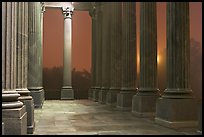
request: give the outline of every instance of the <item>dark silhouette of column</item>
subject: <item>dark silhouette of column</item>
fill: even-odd
[[[121,90],[119,94],[117,96],[117,108],[121,110],[131,110],[132,108],[132,98],[136,93],[136,46],[136,3],[134,2],[125,2],[123,3],[122,28],[122,38],[123,42],[122,49],[122,77]]]
[[[28,134],[32,134],[34,130],[34,104],[33,99],[30,95],[30,92],[27,87],[27,83],[28,57],[28,3],[26,2],[18,2],[17,5],[17,37],[16,56],[16,91],[21,95],[18,99],[23,102],[26,107],[27,117],[27,132]]]
[[[101,60],[102,64],[101,81],[101,90],[99,92],[99,98],[98,102],[104,104],[106,103],[106,95],[109,89],[110,83],[110,28],[110,10],[110,3],[104,2],[103,2],[103,7],[102,12],[103,10],[102,28],[102,62]]]
[[[89,14],[92,18],[92,54],[91,71],[92,75],[91,79],[92,85],[90,91],[89,89],[89,93],[88,97],[91,101],[93,98],[93,93],[95,89],[96,83],[96,34],[97,36],[96,31],[96,8],[94,4],[93,6],[89,12]]]
[[[197,118],[197,104],[193,97],[191,88],[190,87],[190,42],[189,38],[190,36],[189,13],[189,2],[168,2],[167,5],[167,86],[162,97],[157,100],[156,107],[156,117],[155,119],[156,123],[172,128],[191,127],[197,126],[198,123]]]
[[[132,111],[135,115],[143,117],[152,116],[156,115],[155,114],[156,108],[156,100],[159,96],[157,84],[157,26],[156,21],[157,23],[156,12],[156,2],[141,2],[140,5],[140,77],[138,93],[133,97]]]
[[[29,50],[28,55],[28,90],[30,91],[34,101],[34,107],[37,108],[42,108],[43,104],[44,97],[44,90],[42,86],[42,51],[41,34],[41,19],[40,21],[41,13],[41,6],[40,2],[30,2],[28,8],[28,14],[29,18],[28,23],[29,28],[28,29],[28,45],[29,43],[28,50]]]
[[[98,101],[98,98],[99,92],[101,89],[102,69],[102,17],[103,19],[102,14],[102,3],[100,2],[99,1],[96,5],[96,85],[95,89],[93,93],[93,99],[94,101]]]
[[[72,88],[72,74],[71,76],[72,70],[71,63],[72,41],[72,16],[74,8],[70,5],[68,8],[67,6],[65,10],[63,7],[64,21],[64,58],[63,75],[63,86],[61,92],[61,99],[74,99],[74,92]]]
[[[16,58],[17,26],[17,2],[3,2],[2,5],[2,121],[4,124],[4,134],[7,135],[23,135],[27,134],[27,114],[25,105],[20,101],[17,99],[21,96],[16,91]]]
[[[108,4],[112,5],[111,6],[109,11],[111,12],[109,16],[111,16],[111,18],[110,23],[111,21],[110,37],[111,41],[110,42],[110,47],[109,49],[111,53],[110,64],[110,68],[109,68],[111,80],[110,81],[110,88],[107,94],[106,100],[106,104],[112,106],[116,106],[117,100],[117,95],[120,91],[121,87],[121,71],[122,63],[121,65],[122,41],[122,3],[120,2],[112,2]]]

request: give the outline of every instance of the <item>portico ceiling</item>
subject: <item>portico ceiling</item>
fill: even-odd
[[[50,7],[59,8],[63,8],[70,7],[70,6],[74,7],[74,10],[83,11],[87,11],[91,8],[94,3],[95,2],[45,2],[45,7]]]

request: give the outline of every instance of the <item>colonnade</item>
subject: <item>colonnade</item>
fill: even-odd
[[[94,5],[90,11],[89,11],[92,18],[92,87],[89,93],[89,99],[99,103],[108,105],[112,107],[116,107],[119,111],[131,111],[135,116],[142,117],[154,117],[156,123],[165,126],[173,128],[188,127],[193,127],[198,124],[197,117],[197,105],[190,86],[190,46],[189,39],[190,35],[189,12],[189,2],[168,2],[167,5],[167,67],[167,87],[161,96],[159,93],[157,74],[157,21],[156,2],[140,2],[140,75],[139,80],[136,79],[137,75],[136,64],[136,3],[122,2],[110,2],[109,4],[101,2]]]

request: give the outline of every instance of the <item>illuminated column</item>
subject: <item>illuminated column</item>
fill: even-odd
[[[41,11],[41,7],[40,2],[29,2],[28,11],[29,16],[28,27],[29,38],[28,39],[29,46],[28,47],[29,52],[28,59],[28,89],[31,93],[32,98],[33,96],[34,104],[35,108],[42,108],[43,102],[42,96],[44,95],[44,90],[42,86],[42,52],[41,33],[41,23],[40,19]]]
[[[4,124],[4,134],[7,135],[23,135],[27,134],[27,114],[25,105],[20,101],[17,99],[21,96],[16,91],[16,46],[17,38],[16,40],[17,34],[17,2],[3,2],[2,5],[2,121]]]
[[[67,7],[65,10],[63,7],[64,21],[64,60],[63,77],[63,86],[61,92],[61,99],[74,99],[74,92],[72,88],[71,78],[72,78],[71,72],[72,73],[71,61],[71,57],[72,39],[72,21],[73,7]]]
[[[101,80],[101,90],[99,92],[99,103],[105,104],[106,102],[106,95],[109,89],[110,85],[110,28],[110,19],[109,15],[110,15],[109,11],[110,7],[110,3],[104,2],[103,3],[103,7],[102,12],[103,10],[102,28],[102,46],[102,63]]]
[[[134,94],[135,96],[136,92],[136,45],[136,3],[134,2],[123,2],[123,9],[122,28],[122,38],[123,42],[122,49],[122,77],[121,90],[119,94],[117,94],[117,108],[121,110],[126,110],[128,111],[132,109],[132,99]]]
[[[111,76],[110,84],[110,88],[107,94],[106,103],[108,105],[112,106],[116,106],[117,100],[117,95],[120,91],[121,87],[121,70],[122,64],[121,66],[122,41],[122,2],[112,2],[110,3],[111,7],[111,28],[110,37],[111,41],[110,42],[111,46],[109,49],[111,53],[110,64],[110,78]]]
[[[26,2],[18,2],[17,5],[17,46],[16,53],[16,91],[21,95],[18,99],[24,103],[25,106],[26,104],[27,118],[27,132],[28,134],[32,134],[34,130],[34,104],[33,99],[30,95],[30,92],[27,87],[27,83],[28,57],[28,3]]]
[[[93,99],[94,101],[98,101],[98,98],[99,92],[101,89],[101,81],[102,75],[101,77],[102,67],[102,5],[99,1],[96,5],[96,85],[95,89],[93,93]]]
[[[141,1],[140,6],[140,77],[138,93],[133,97],[132,111],[135,115],[143,117],[152,116],[156,115],[155,114],[156,108],[156,100],[159,96],[157,84],[157,38],[156,9],[156,2],[150,2],[146,3]]]
[[[92,18],[92,63],[91,61],[92,65],[91,63],[92,79],[91,78],[92,82],[92,86],[90,90],[89,89],[89,93],[88,97],[91,101],[93,98],[93,93],[95,89],[96,81],[96,34],[97,36],[96,31],[96,12],[95,5],[91,10],[90,12],[89,10],[89,14]]]
[[[156,123],[169,127],[173,128],[194,127],[198,125],[197,116],[197,104],[193,97],[192,92],[190,85],[190,39],[189,41],[190,36],[189,13],[189,2],[168,2],[167,5],[167,86],[162,97],[157,100],[156,107],[156,117],[155,119]]]

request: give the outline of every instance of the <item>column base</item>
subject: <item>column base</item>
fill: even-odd
[[[132,112],[135,116],[142,117],[153,117],[155,116],[156,108],[156,101],[159,96],[158,91],[157,89],[153,90],[155,89],[150,90],[146,90],[140,89],[143,91],[139,91],[141,90],[139,89],[137,94],[133,96],[132,105]]]
[[[123,91],[118,94],[117,95],[117,109],[121,111],[131,111],[132,107],[132,99],[133,97],[136,93],[136,88],[135,91],[128,91],[130,92],[126,91]]]
[[[27,114],[25,105],[24,104],[21,108],[9,109],[2,109],[2,121],[4,124],[4,134],[7,135],[26,135],[27,133]]]
[[[102,104],[105,104],[106,102],[106,97],[108,90],[108,88],[102,88],[99,92],[99,97],[98,102]]]
[[[93,93],[95,89],[95,87],[91,87],[91,88],[88,92],[88,98],[89,100],[93,100]]]
[[[71,86],[69,87],[62,87],[61,94],[61,100],[73,100],[74,98],[74,92]]]
[[[202,134],[202,104],[203,103],[199,104],[198,113],[198,133],[201,134]]]
[[[34,128],[34,102],[32,97],[30,96],[20,96],[18,99],[22,102],[24,102],[22,103],[26,106],[27,118],[27,134],[33,134]]]
[[[4,122],[2,122],[2,135],[5,135],[4,124]]]
[[[120,89],[113,88],[109,88],[111,89],[107,92],[106,99],[106,103],[108,106],[115,107],[117,106],[117,93],[118,95],[120,93]]]
[[[34,102],[34,107],[37,108],[42,108],[44,101],[44,91],[43,87],[36,87],[35,88],[31,88],[27,89],[29,90]]]
[[[96,90],[93,91],[93,101],[98,102],[99,95],[98,97],[99,93],[99,92],[101,88],[98,87],[94,89]]]
[[[181,128],[192,127],[196,127],[198,126],[197,109],[197,103],[194,99],[186,98],[188,99],[181,98],[183,99],[175,98],[159,98],[157,99],[156,108],[156,113],[155,122],[163,126],[164,126],[175,129]]]
[[[89,88],[88,95],[88,99],[91,100],[92,100],[93,96],[94,87],[93,89],[93,86],[90,90]]]

